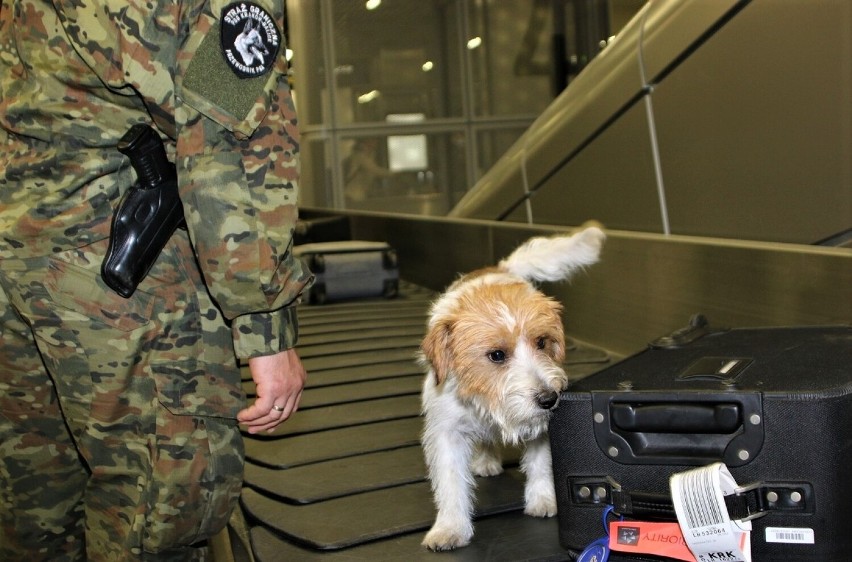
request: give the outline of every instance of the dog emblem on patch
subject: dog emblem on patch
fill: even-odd
[[[240,2],[227,5],[222,11],[221,24],[221,42],[223,55],[227,64],[239,78],[251,78],[263,75],[271,69],[278,54],[281,43],[281,34],[272,16],[263,8],[251,2]]]

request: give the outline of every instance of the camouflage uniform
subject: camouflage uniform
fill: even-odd
[[[292,348],[296,339],[295,301],[310,281],[310,274],[289,252],[296,215],[298,137],[282,42],[283,0],[255,0],[250,3],[144,0],[2,0],[0,7],[0,379],[0,560],[61,560],[188,559],[204,553],[196,545],[225,525],[242,483],[243,452],[235,415],[245,404],[237,360]],[[136,177],[126,158],[116,150],[117,141],[133,124],[144,122],[157,128],[175,164],[188,230],[176,232],[135,294],[126,300],[108,289],[99,275],[114,206]],[[264,44],[254,48],[255,63],[233,59],[226,48],[232,23],[264,32]]]

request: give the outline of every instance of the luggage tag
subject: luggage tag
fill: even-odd
[[[610,551],[609,544],[610,540],[609,533],[608,516],[613,510],[613,506],[609,505],[605,509],[602,516],[602,521],[605,535],[589,544],[577,557],[576,562],[607,562]]]
[[[677,522],[648,521],[640,520],[630,520],[628,521],[617,521],[610,523],[609,538],[609,546],[611,550],[624,553],[637,554],[648,554],[669,559],[681,560],[687,562],[696,562],[696,558],[691,552],[682,534]]]
[[[575,562],[607,562],[610,550],[608,545],[609,541],[609,537],[607,536],[596,540],[589,544],[580,554],[577,558]]]
[[[751,562],[751,546],[750,539],[752,527],[751,521],[730,519],[724,497],[738,492],[738,485],[723,462],[710,465],[671,475],[670,486],[675,512],[686,543],[698,562]]]

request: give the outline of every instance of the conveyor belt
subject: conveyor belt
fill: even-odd
[[[232,530],[233,541],[249,539],[255,560],[262,562],[289,560],[437,560],[419,544],[435,514],[418,439],[422,428],[419,399],[422,372],[415,359],[433,293],[403,282],[399,298],[301,307],[299,351],[309,375],[299,411],[272,434],[245,435],[247,463],[246,482],[240,504],[246,527]],[[556,520],[523,516],[523,477],[517,468],[518,451],[507,451],[503,475],[478,479],[476,532],[472,546],[440,555],[442,560],[560,560],[568,558],[558,544]],[[573,343],[566,369],[573,378],[595,371],[610,359],[606,352]],[[243,385],[249,397],[254,394],[254,385],[246,372]]]

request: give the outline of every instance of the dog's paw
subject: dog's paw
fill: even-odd
[[[475,475],[486,477],[500,475],[503,471],[503,467],[500,459],[485,455],[476,455],[471,462],[471,470]]]
[[[467,546],[470,542],[473,534],[472,530],[465,530],[456,528],[440,527],[436,525],[427,533],[421,544],[433,551],[444,551]]]
[[[541,496],[528,500],[525,506],[524,513],[536,517],[554,517],[557,513],[557,504],[554,496],[546,495],[541,495]]]

